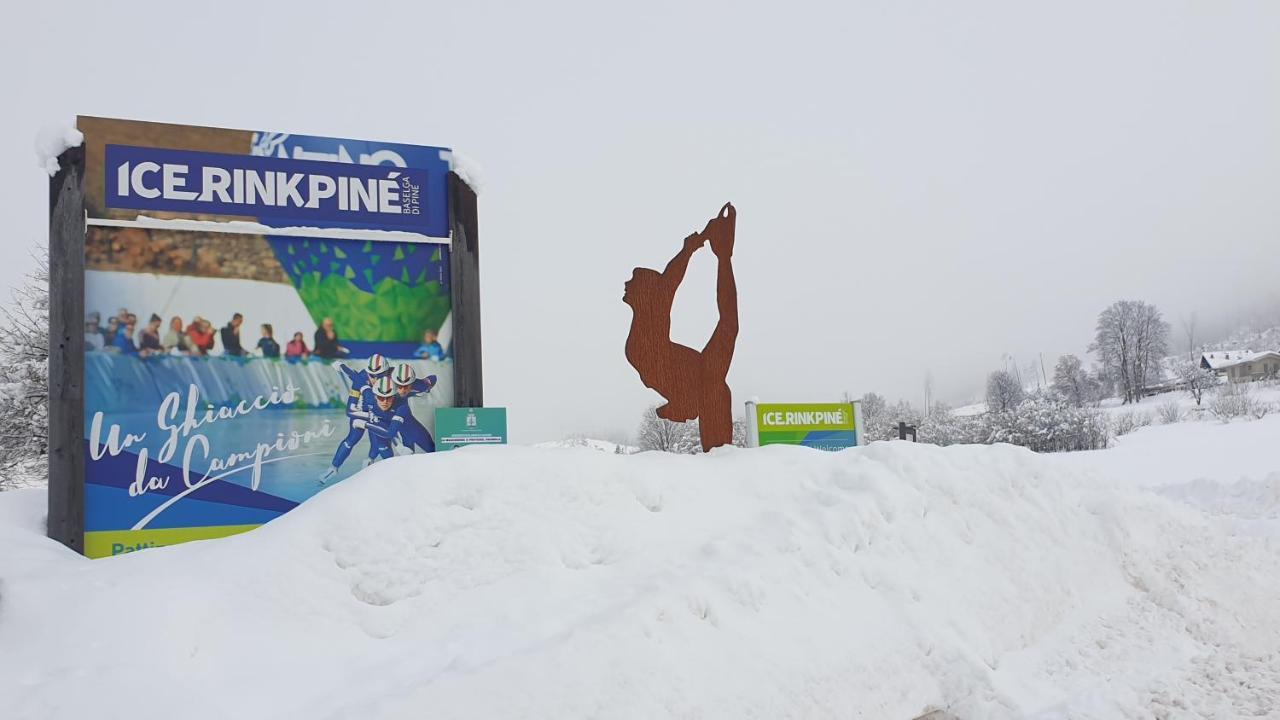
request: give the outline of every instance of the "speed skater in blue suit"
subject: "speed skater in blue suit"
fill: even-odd
[[[405,410],[405,418],[400,435],[403,444],[410,449],[420,449],[424,452],[430,453],[435,451],[435,444],[429,431],[409,410],[408,398],[428,393],[436,383],[436,375],[429,375],[424,378],[417,378],[413,367],[405,362],[395,367],[391,376],[396,388],[398,406],[403,406]]]
[[[346,407],[349,429],[347,434],[336,450],[329,468],[320,476],[319,480],[322,485],[334,477],[364,435],[369,413],[376,403],[366,397],[364,391],[378,378],[386,377],[390,370],[390,365],[384,356],[376,353],[370,357],[366,368],[357,370],[340,363],[336,366],[350,384]]]

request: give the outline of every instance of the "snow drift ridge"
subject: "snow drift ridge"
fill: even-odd
[[[21,561],[30,553],[0,555],[0,693],[14,718],[127,717],[491,718],[826,717],[909,718],[939,707],[962,718],[1112,716],[1189,704],[1213,714],[1255,711],[1280,693],[1279,611],[1280,560],[1258,539],[1224,537],[1198,512],[1152,493],[1109,489],[1056,459],[1007,446],[940,447],[878,443],[833,455],[790,447],[718,451],[707,456],[612,455],[586,450],[483,448],[382,462],[251,534],[92,562],[42,549],[40,566]],[[0,541],[33,546],[45,541],[12,529]]]

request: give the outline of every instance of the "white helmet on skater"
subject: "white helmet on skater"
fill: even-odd
[[[390,366],[386,358],[379,353],[375,353],[369,357],[367,369],[367,374],[371,377],[379,377],[384,375],[390,370]]]
[[[374,396],[381,398],[387,398],[394,397],[397,393],[395,384],[389,376],[378,377],[371,385]]]
[[[413,367],[407,363],[401,363],[395,367],[392,376],[395,384],[399,386],[408,386],[413,384],[417,378],[416,373]]]

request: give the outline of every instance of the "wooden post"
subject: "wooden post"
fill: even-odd
[[[913,442],[917,441],[917,430],[916,426],[910,426],[901,420],[898,424],[899,440],[906,440],[909,434]]]
[[[78,552],[84,553],[84,489],[85,479],[84,414],[84,249],[85,235],[84,186],[85,156],[83,146],[66,150],[59,158],[60,169],[50,182],[49,246],[49,376],[48,501],[47,535]]]
[[[448,177],[452,244],[450,255],[450,271],[452,314],[452,352],[454,364],[454,404],[459,407],[483,407],[482,357],[480,311],[477,194],[457,173],[450,172]]]

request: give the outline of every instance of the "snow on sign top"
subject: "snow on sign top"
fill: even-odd
[[[39,166],[52,178],[60,168],[58,157],[67,149],[80,146],[83,141],[83,134],[73,127],[62,125],[49,125],[42,128],[35,139],[35,148]]]
[[[299,227],[344,228],[353,230],[413,232],[426,238],[449,237],[448,186],[451,152],[448,148],[270,132],[259,132],[82,117],[77,122],[85,136],[87,205],[91,224],[118,224],[161,218],[199,221],[210,225],[249,220],[272,229]]]

